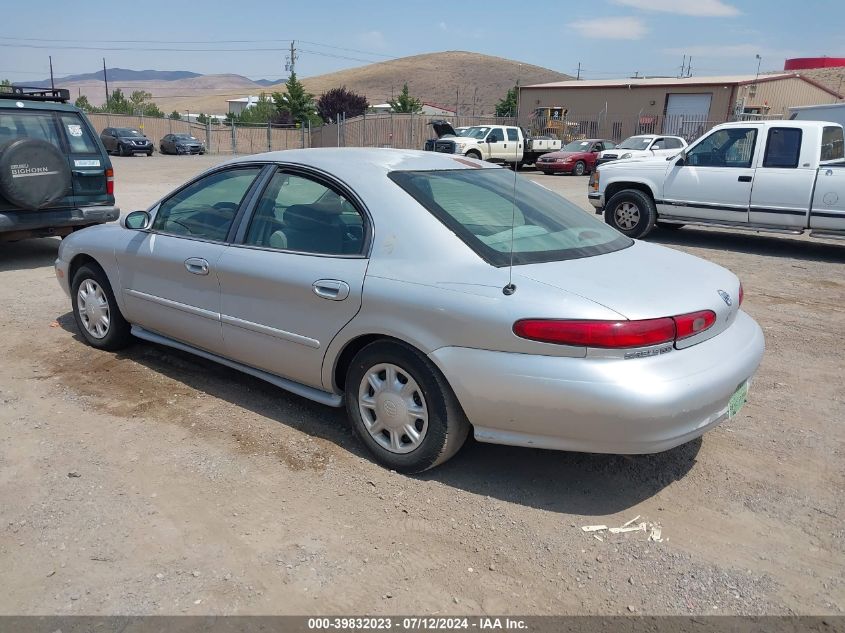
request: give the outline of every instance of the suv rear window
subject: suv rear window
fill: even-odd
[[[20,137],[34,138],[44,140],[61,149],[58,132],[52,112],[30,112],[11,110],[0,110],[0,145]]]
[[[69,144],[71,153],[99,153],[98,147],[91,136],[87,127],[78,115],[74,113],[61,113],[61,120],[64,127]]]
[[[515,265],[581,258],[617,251],[632,245],[633,241],[559,196],[529,180],[513,174],[510,170],[488,168],[433,171],[399,171],[390,173],[389,177],[456,234],[481,257],[494,266],[507,266],[511,260],[511,247]]]

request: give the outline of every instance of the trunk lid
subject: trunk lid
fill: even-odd
[[[677,343],[678,348],[687,347],[717,335],[732,323],[739,309],[739,279],[728,270],[699,258],[657,245],[637,241],[629,248],[603,255],[579,259],[518,266],[514,268],[514,278],[523,277],[586,298],[610,309],[627,319],[634,320],[668,317],[704,310],[712,310],[716,315],[716,323],[706,331]],[[549,314],[540,316],[566,319],[566,315]]]

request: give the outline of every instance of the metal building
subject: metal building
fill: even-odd
[[[681,135],[691,140],[718,123],[740,119],[789,117],[789,107],[834,102],[843,97],[823,85],[795,73],[779,73],[759,76],[749,75],[710,77],[657,78],[637,78],[606,80],[575,80],[523,86],[520,91],[520,123],[537,129],[561,131],[558,135],[566,139],[579,136],[611,138],[617,140],[638,133],[656,133]],[[551,108],[561,108],[565,114],[565,120],[550,122],[541,120]]]

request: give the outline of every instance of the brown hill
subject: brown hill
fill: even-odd
[[[331,88],[342,86],[366,96],[371,104],[383,103],[401,91],[403,83],[408,83],[411,94],[425,102],[438,104],[453,109],[458,102],[461,114],[492,114],[495,105],[518,80],[521,85],[566,80],[571,76],[545,68],[498,57],[462,51],[450,51],[412,56],[302,79],[307,89],[318,96]],[[227,112],[227,99],[283,90],[284,84],[264,87],[240,75],[207,75],[188,79],[168,81],[136,81],[110,82],[109,89],[120,88],[127,94],[135,90],[144,90],[153,94],[155,102],[166,114],[174,110],[220,114]],[[104,101],[104,87],[101,81],[88,80],[81,82],[57,83],[60,87],[69,88],[74,99],[84,93],[92,104],[99,105]]]

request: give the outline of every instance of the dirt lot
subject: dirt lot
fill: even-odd
[[[845,326],[845,244],[688,228],[652,239],[725,265],[741,275],[746,289],[745,309],[763,326],[768,350],[742,414],[699,440],[660,455],[627,458],[508,448],[470,442],[452,462],[420,477],[400,476],[372,464],[352,435],[341,411],[325,408],[238,373],[165,348],[140,343],[120,354],[101,353],[81,343],[52,269],[59,241],[48,239],[0,245],[0,581],[1,614],[510,613],[840,614],[845,606],[845,546],[842,519],[845,400],[843,357]],[[219,157],[161,157],[116,158],[118,202],[125,211],[145,206]],[[662,526],[663,543],[648,542],[644,532],[605,536],[602,542],[579,528],[590,523],[618,526],[637,516]],[[586,208],[585,178],[533,176]]]

